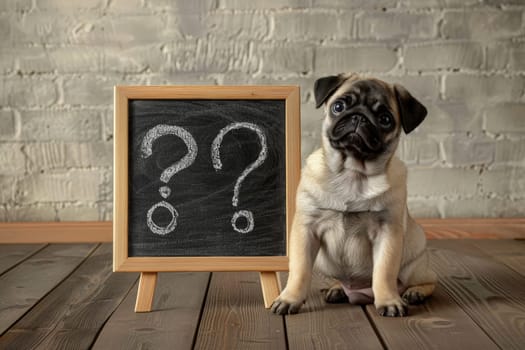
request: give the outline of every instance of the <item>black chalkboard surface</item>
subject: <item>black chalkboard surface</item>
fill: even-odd
[[[128,256],[286,256],[286,170],[285,147],[285,100],[137,100],[129,100],[129,247]]]

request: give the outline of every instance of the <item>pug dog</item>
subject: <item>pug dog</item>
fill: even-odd
[[[424,230],[409,215],[407,207],[407,169],[400,159],[394,155],[402,132],[410,133],[426,118],[427,109],[402,86],[350,73],[324,77],[317,80],[314,86],[316,108],[324,106],[324,119],[322,125],[322,147],[308,157],[302,172],[297,194],[296,207],[289,244],[289,275],[286,287],[272,305],[272,311],[280,315],[297,313],[304,303],[309,290],[314,267],[334,283],[323,292],[327,303],[374,304],[380,315],[394,317],[407,315],[407,304],[419,304],[433,293],[437,277],[429,267]]]

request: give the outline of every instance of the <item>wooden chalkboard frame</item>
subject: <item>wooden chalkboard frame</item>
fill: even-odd
[[[139,294],[135,311],[150,311],[157,272],[192,271],[260,271],[266,308],[275,295],[278,282],[275,272],[288,270],[288,243],[295,207],[296,191],[300,175],[300,95],[298,86],[115,86],[114,95],[114,171],[113,266],[114,272],[142,272],[139,288]],[[128,257],[128,179],[129,165],[128,161],[129,147],[129,101],[138,99],[167,100],[285,100],[285,142],[286,164],[286,256],[183,257]]]

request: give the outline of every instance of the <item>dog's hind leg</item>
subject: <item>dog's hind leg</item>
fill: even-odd
[[[322,292],[324,296],[324,300],[328,303],[348,303],[349,301],[347,296],[343,288],[340,283],[341,282],[336,282],[329,288],[325,289],[321,289],[321,293]]]
[[[428,253],[425,252],[424,254],[409,264],[408,268],[403,269],[400,275],[401,280],[406,289],[402,294],[402,299],[409,304],[420,304],[427,298],[432,295],[433,291],[434,291],[437,279],[436,274],[428,267]],[[405,271],[410,271],[409,276],[403,276]]]
[[[426,284],[417,285],[409,287],[403,294],[401,298],[411,305],[415,305],[423,303],[433,292],[435,288],[435,284],[431,283]]]

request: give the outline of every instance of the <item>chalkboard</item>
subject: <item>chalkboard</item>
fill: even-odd
[[[129,256],[286,256],[286,219],[285,109],[285,100],[131,100],[129,104],[130,129],[129,146]]]
[[[115,244],[114,267],[115,271],[248,270],[268,271],[287,270],[287,240],[294,208],[295,191],[298,181],[300,162],[299,87],[268,87],[168,86],[164,87],[134,86],[119,86],[115,88],[114,240]]]

